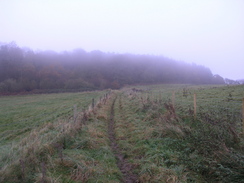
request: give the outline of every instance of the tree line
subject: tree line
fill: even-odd
[[[104,89],[108,88],[117,89],[126,85],[145,84],[174,83],[203,84],[225,84],[224,78],[218,75],[213,75],[210,69],[200,65],[186,63],[181,61],[177,61],[163,56],[126,54],[106,53],[99,51],[95,51],[87,52],[81,49],[77,49],[70,51],[57,52],[51,51],[36,51],[26,48],[20,48],[14,42],[0,45],[0,92],[18,92],[38,90],[87,90]]]

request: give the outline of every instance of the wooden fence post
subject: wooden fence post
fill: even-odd
[[[244,133],[244,99],[243,97],[242,106],[242,115],[243,129],[243,135]]]
[[[95,101],[93,97],[92,102],[92,109],[94,109],[95,105]]]
[[[74,112],[73,116],[74,124],[76,122],[77,114],[77,105],[74,105]]]
[[[42,176],[41,183],[45,183],[46,181],[46,166],[44,162],[41,163]]]
[[[22,176],[22,179],[25,183],[25,163],[21,158],[19,161],[20,163]]]
[[[175,91],[173,91],[172,94],[172,105],[174,109],[175,107]]]
[[[197,111],[196,113],[197,108],[196,99],[196,93],[194,93],[194,118],[196,121],[196,117]]]

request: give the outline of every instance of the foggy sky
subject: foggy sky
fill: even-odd
[[[82,48],[87,51],[98,50],[106,52],[163,55],[177,60],[181,60],[187,62],[193,62],[210,68],[214,74],[219,74],[224,77],[232,79],[239,79],[244,78],[244,0],[0,0],[0,42],[7,42],[15,41],[21,47],[25,46],[35,50],[38,49],[44,50],[48,49],[58,51],[67,50],[71,50],[75,48]]]

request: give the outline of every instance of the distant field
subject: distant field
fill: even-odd
[[[113,90],[108,96],[104,98],[107,91],[74,93],[12,96],[4,96],[0,98],[0,182],[107,182],[121,182],[138,180],[142,182],[222,182],[243,182],[244,178],[244,134],[242,127],[242,101],[244,97],[244,85],[235,86],[193,85],[148,85],[126,87],[119,90]],[[92,99],[98,102],[95,108],[86,113],[82,112],[92,103]],[[79,117],[77,121],[73,122],[74,106],[76,104]],[[194,117],[194,93],[196,97],[196,114]]]
[[[32,128],[41,125],[46,122],[51,121],[60,117],[72,114],[75,104],[78,110],[82,110],[88,107],[92,102],[92,98],[96,101],[103,96],[105,92],[83,92],[81,93],[71,93],[49,94],[31,95],[9,96],[0,96],[0,124],[1,128],[0,132],[3,133],[3,132],[8,133],[7,130],[17,130],[25,128]]]
[[[52,121],[60,117],[68,116],[72,115],[74,110],[74,106],[76,105],[77,109],[81,111],[85,109],[92,103],[92,98],[96,101],[103,96],[105,92],[85,92],[81,93],[72,93],[50,94],[33,95],[7,96],[0,96],[0,130],[1,134],[7,134],[19,131],[24,131],[24,129],[31,129],[41,125],[46,122]]]

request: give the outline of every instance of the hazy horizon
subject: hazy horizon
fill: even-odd
[[[67,1],[63,0],[52,0],[54,1],[42,0],[31,1],[25,0],[1,0],[0,5],[1,9],[0,14],[0,23],[1,27],[0,36],[0,42],[7,42],[15,41],[18,46],[23,47],[28,47],[34,50],[52,50],[56,51],[71,50],[78,48],[84,49],[86,51],[99,50],[105,52],[140,54],[162,55],[176,60],[203,65],[210,68],[213,74],[218,74],[225,78],[236,79],[244,79],[244,23],[243,19],[244,15],[244,1],[238,0],[219,0],[213,1],[209,0],[203,1],[193,0],[151,1],[145,0],[125,1],[112,1],[108,0],[100,1],[96,0],[90,1],[86,0],[82,1],[74,0]]]

